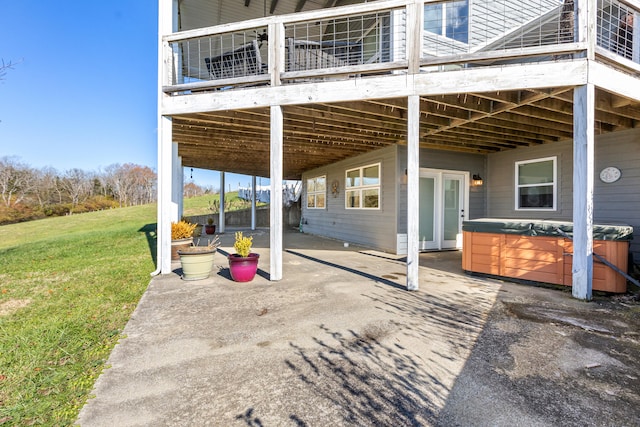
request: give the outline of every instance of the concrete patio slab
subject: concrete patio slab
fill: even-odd
[[[609,298],[587,304],[570,298],[570,292],[503,282],[462,273],[459,251],[421,254],[420,291],[404,291],[405,265],[401,257],[289,231],[284,238],[283,280],[271,283],[264,270],[250,283],[231,282],[223,255],[216,254],[217,268],[209,279],[187,282],[179,278],[179,263],[174,264],[176,274],[153,278],[110,358],[77,422],[83,426],[320,426],[361,425],[406,426],[465,426],[640,425],[639,307],[634,301]],[[268,230],[256,230],[254,250],[261,254],[260,267],[268,270]],[[233,232],[221,235],[221,251],[232,252]]]

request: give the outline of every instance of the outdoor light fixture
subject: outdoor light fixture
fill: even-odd
[[[474,186],[479,186],[483,185],[483,180],[479,174],[474,174],[472,178],[472,182]]]

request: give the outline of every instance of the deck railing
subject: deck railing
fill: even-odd
[[[272,84],[279,85],[316,80],[340,79],[374,74],[406,72],[430,72],[447,69],[498,64],[569,59],[585,51],[587,44],[580,42],[577,6],[572,0],[529,0],[507,1],[479,0],[434,1],[391,0],[294,14],[277,16],[188,31],[165,36],[165,92],[178,94],[198,91]],[[598,55],[604,58],[638,70],[640,38],[633,34],[640,34],[637,1],[598,0],[596,18]]]
[[[640,13],[638,8],[620,1],[604,0],[598,0],[597,19],[597,45],[603,50],[608,53],[612,53],[625,61],[631,61],[636,64],[640,63]]]

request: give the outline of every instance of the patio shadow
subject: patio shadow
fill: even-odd
[[[151,257],[154,264],[157,268],[157,223],[147,224],[137,231],[144,233],[147,240],[148,245]]]
[[[363,271],[324,260],[297,252],[289,249],[285,249],[284,251],[293,255],[315,262],[334,268],[335,268],[354,274],[361,276],[367,279],[372,280],[379,283],[399,289],[406,290],[406,287],[400,285],[390,280],[374,275],[368,273]]]

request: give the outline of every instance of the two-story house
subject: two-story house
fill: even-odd
[[[461,0],[457,1],[389,0],[371,2],[295,0],[159,0],[158,166],[159,170],[158,261],[161,273],[170,273],[170,223],[181,215],[182,167],[195,167],[271,178],[270,280],[282,278],[282,179],[303,180],[302,230],[407,255],[407,289],[418,288],[418,257],[420,250],[460,248],[464,221],[482,218],[506,218],[525,221],[552,220],[571,222],[573,255],[566,266],[575,297],[590,300],[593,284],[593,224],[617,222],[640,228],[640,2],[636,0]],[[640,260],[640,243],[632,239],[630,247],[636,261]]]

